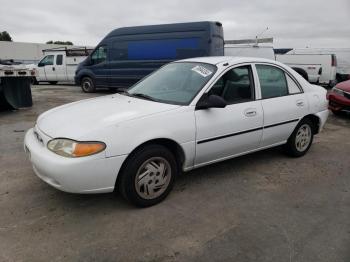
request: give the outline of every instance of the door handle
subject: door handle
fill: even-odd
[[[304,106],[304,101],[302,100],[297,100],[296,103],[296,105],[300,107]]]
[[[52,70],[55,71],[55,67],[52,67]]]
[[[257,115],[257,113],[256,109],[247,109],[244,111],[244,115],[248,117],[252,117]]]

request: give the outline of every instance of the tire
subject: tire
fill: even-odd
[[[338,116],[342,115],[343,112],[339,110],[331,110],[334,115]]]
[[[300,157],[306,154],[312,144],[315,127],[312,121],[308,119],[304,119],[299,122],[299,123],[289,138],[287,142],[284,147],[287,154],[293,157]]]
[[[88,93],[92,93],[96,91],[96,90],[93,80],[89,77],[84,77],[81,82],[81,87],[83,92]]]
[[[38,85],[39,83],[36,78],[37,77],[32,77],[31,80],[31,84],[34,85]]]
[[[55,85],[59,82],[57,81],[49,81],[49,84],[51,85]]]
[[[300,68],[292,68],[307,81],[309,81],[308,75],[306,71]]]
[[[178,172],[177,165],[174,155],[165,147],[160,145],[149,145],[139,149],[130,155],[123,167],[119,176],[116,186],[123,197],[134,205],[140,207],[146,207],[154,205],[165,199],[170,192],[172,188]],[[141,178],[139,177],[143,174],[147,174]]]

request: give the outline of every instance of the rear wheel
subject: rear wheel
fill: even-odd
[[[306,154],[306,153],[309,149],[311,146],[313,139],[314,130],[314,126],[312,122],[308,119],[302,119],[295,129],[292,134],[289,138],[285,146],[286,151],[288,155],[295,157],[300,157]]]
[[[91,93],[96,91],[96,89],[94,83],[90,77],[84,77],[81,82],[81,87],[83,92],[87,93]]]
[[[149,145],[138,150],[131,155],[127,160],[123,169],[119,175],[118,182],[119,190],[123,197],[136,206],[145,207],[154,205],[162,201],[170,192],[173,186],[177,172],[177,164],[174,156],[166,147],[159,145]]]

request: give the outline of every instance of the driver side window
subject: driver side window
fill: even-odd
[[[230,70],[223,75],[213,86],[209,92],[209,96],[212,94],[220,96],[229,104],[237,103],[254,100],[255,93],[254,90],[254,83],[253,78],[252,71],[250,66],[240,66],[242,67],[237,67]]]
[[[106,46],[100,46],[93,52],[91,56],[91,60],[92,64],[98,64],[103,62],[106,61],[107,55],[107,51]]]
[[[54,59],[54,55],[49,55],[45,56],[39,63],[39,66],[53,65]]]

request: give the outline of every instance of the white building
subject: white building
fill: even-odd
[[[16,62],[21,62],[27,64],[37,63],[43,55],[43,50],[48,49],[61,47],[65,47],[66,45],[49,44],[32,43],[20,42],[16,42],[0,41],[0,59],[4,60],[7,59],[12,59]],[[73,48],[82,47],[80,46],[68,46],[66,47]]]

